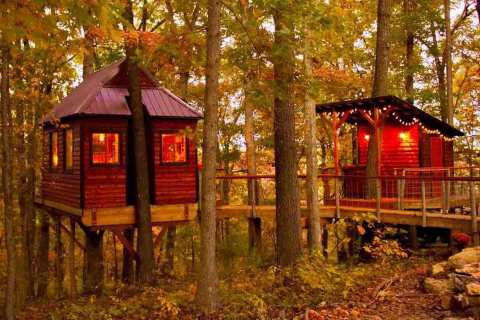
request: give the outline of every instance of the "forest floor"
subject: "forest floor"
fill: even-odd
[[[444,319],[454,315],[448,311],[442,310],[439,296],[425,293],[422,287],[423,281],[431,265],[440,259],[433,257],[412,256],[407,259],[375,262],[359,266],[350,266],[344,269],[333,269],[319,270],[317,262],[295,270],[295,274],[268,270],[263,271],[241,270],[221,280],[220,289],[223,309],[214,319],[297,319],[322,320],[333,319],[337,320],[350,319]],[[196,288],[194,280],[164,278],[157,287],[141,291],[135,288],[122,286],[110,289],[102,296],[82,296],[73,301],[66,299],[54,302],[44,301],[30,305],[19,319],[122,319],[200,319],[192,306]],[[323,278],[316,282],[324,273],[331,274],[331,278]],[[348,278],[347,273],[353,276]]]

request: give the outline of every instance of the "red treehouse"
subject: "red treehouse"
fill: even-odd
[[[369,145],[376,143],[379,151],[375,156],[376,175],[381,183],[381,206],[385,208],[414,209],[420,207],[421,189],[422,189],[420,177],[452,175],[454,166],[453,147],[453,139],[457,136],[463,136],[462,132],[416,107],[409,102],[393,96],[379,97],[329,103],[316,106],[317,112],[331,119],[335,170],[337,175],[343,174],[343,179],[340,204],[358,207],[374,207],[378,204],[367,189],[369,184],[366,169]],[[424,184],[428,207],[433,208],[449,209],[448,197],[453,198],[453,190],[445,191],[446,186],[439,181],[425,180]],[[353,141],[351,148],[353,161],[349,163],[341,163],[339,151],[339,131],[344,124],[350,124],[353,137],[346,140]],[[327,198],[333,198],[330,193]],[[330,204],[335,202],[330,200]]]
[[[43,157],[41,195],[37,202],[50,210],[77,216],[86,227],[95,227],[119,225],[131,225],[135,223],[134,205],[135,191],[132,138],[131,112],[128,105],[128,81],[125,62],[121,61],[106,67],[88,77],[61,102],[44,121]],[[202,115],[179,98],[160,86],[146,70],[141,70],[142,100],[145,108],[150,175],[152,223],[173,222],[189,220],[195,218],[198,195],[197,150],[195,135],[196,125]]]

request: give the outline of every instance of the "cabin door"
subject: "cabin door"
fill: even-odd
[[[431,167],[436,168],[443,168],[444,166],[443,160],[444,158],[443,142],[441,137],[437,136],[431,136],[431,146],[430,144],[431,150]],[[441,196],[441,181],[431,181],[431,189],[434,196]],[[430,174],[436,176],[440,175],[444,175],[444,171],[434,171]]]

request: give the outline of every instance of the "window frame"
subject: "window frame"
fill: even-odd
[[[63,132],[63,146],[64,150],[63,151],[64,157],[63,161],[64,165],[64,172],[69,174],[73,173],[74,163],[74,155],[73,157],[74,150],[74,132],[73,128],[65,128]],[[72,136],[71,143],[71,166],[69,169],[67,166],[67,132],[70,131]]]
[[[189,139],[187,134],[183,133],[179,130],[162,130],[159,132],[160,138],[160,147],[159,145],[160,165],[163,166],[185,166],[189,164],[190,157],[189,156]],[[185,161],[171,162],[164,162],[163,159],[163,135],[170,135],[172,134],[183,134],[185,137]]]
[[[49,167],[51,172],[58,172],[60,167],[59,148],[59,137],[58,132],[57,130],[53,130],[49,132]],[[56,137],[56,149],[57,163],[55,166],[53,163],[53,138],[54,134]]]
[[[97,168],[116,168],[124,166],[123,155],[123,131],[120,129],[108,129],[96,128],[89,131],[89,163],[90,167]],[[93,134],[119,134],[119,146],[118,151],[119,155],[119,159],[118,163],[93,163]]]

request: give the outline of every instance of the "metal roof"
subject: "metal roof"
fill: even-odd
[[[355,109],[370,110],[375,107],[380,108],[388,106],[392,106],[395,107],[395,112],[407,121],[411,121],[414,118],[418,119],[421,123],[431,129],[437,129],[444,135],[452,137],[455,136],[462,136],[465,134],[452,126],[416,107],[411,103],[391,95],[378,97],[353,100],[340,101],[316,105],[316,109],[317,113],[323,113],[335,111],[338,112],[351,111]],[[363,121],[362,116],[357,112],[351,114],[348,120],[350,122],[356,122]]]
[[[130,116],[131,112],[126,99],[129,94],[126,83],[119,82],[118,78],[126,79],[126,62],[122,60],[106,67],[94,73],[88,77],[59,103],[54,108],[49,115],[45,116],[45,121],[49,121],[77,115],[105,115]],[[142,76],[146,78],[142,85],[142,101],[146,108],[148,115],[152,117],[187,118],[192,118],[197,119],[202,118],[202,114],[190,106],[180,98],[176,96],[166,89],[158,85],[155,79],[145,70],[141,69]]]

